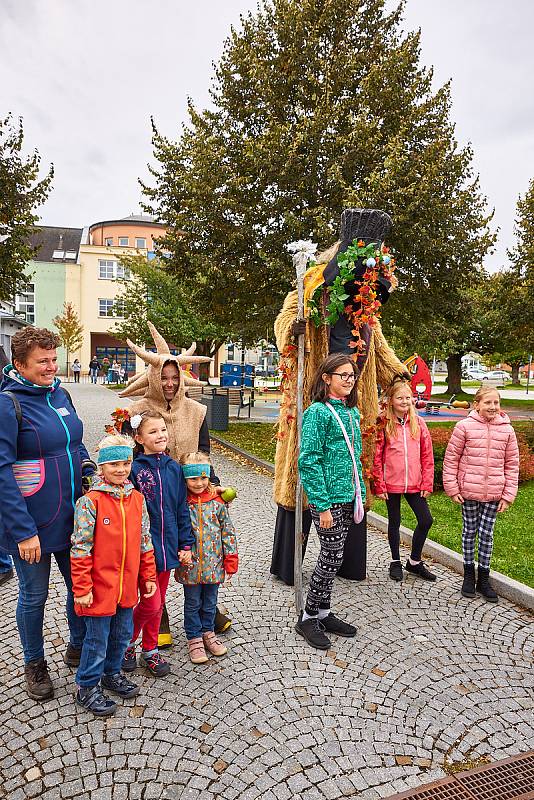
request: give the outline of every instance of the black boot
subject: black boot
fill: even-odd
[[[33,699],[38,700],[45,700],[53,697],[54,693],[53,686],[48,671],[47,664],[44,658],[41,658],[26,664],[24,668],[27,691],[28,695]]]
[[[464,578],[461,590],[461,595],[467,598],[472,598],[476,597],[475,586],[475,568],[474,564],[464,564]]]
[[[477,591],[485,597],[489,602],[496,603],[498,602],[498,596],[489,581],[489,575],[490,571],[489,568],[478,567],[478,578],[476,588]]]

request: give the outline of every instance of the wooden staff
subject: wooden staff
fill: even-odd
[[[304,607],[303,596],[302,569],[303,531],[302,521],[303,513],[303,493],[300,475],[297,470],[295,518],[294,582],[296,612],[300,614]],[[314,256],[316,246],[309,241],[300,241],[287,246],[293,254],[293,263],[296,271],[298,304],[297,309],[297,321],[304,321],[304,276],[310,259]],[[300,451],[303,407],[303,392],[305,345],[305,333],[298,335],[297,366],[296,413],[297,435],[297,455]]]

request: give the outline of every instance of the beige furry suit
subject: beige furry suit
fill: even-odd
[[[367,357],[358,382],[358,405],[361,415],[361,423],[363,438],[363,460],[364,468],[371,465],[375,444],[375,436],[372,430],[378,415],[378,397],[377,384],[387,387],[397,373],[406,372],[406,368],[400,361],[385,340],[378,321],[372,330]],[[282,414],[279,434],[283,437],[277,441],[275,465],[274,498],[277,504],[294,510],[297,476],[297,432],[296,423],[287,424]],[[309,393],[313,377],[319,365],[328,354],[328,328],[325,324],[317,327],[308,319],[306,334],[306,351],[304,379],[304,409],[310,404]],[[281,311],[276,320],[274,328],[278,350],[282,354],[287,346],[295,343],[290,330],[297,317],[297,292],[293,291],[287,295]],[[367,498],[372,498],[368,486]]]

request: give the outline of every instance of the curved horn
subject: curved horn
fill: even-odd
[[[149,352],[142,348],[134,344],[131,340],[127,339],[127,343],[130,348],[146,363],[155,366],[159,365],[161,363],[161,359],[158,353]]]
[[[185,375],[184,379],[184,385],[187,386],[204,386],[208,385],[207,382],[198,380],[189,376],[190,375]]]
[[[133,382],[125,387],[119,394],[120,397],[137,396],[144,395],[149,385],[148,379],[148,375],[143,375]]]
[[[173,357],[177,360],[179,364],[207,363],[212,361],[212,358],[205,356],[201,356],[181,354]]]
[[[195,353],[196,349],[196,342],[193,342],[190,347],[186,349],[184,353],[181,355],[192,355]]]
[[[151,333],[153,339],[156,346],[157,352],[159,354],[170,354],[169,346],[163,337],[158,331],[155,326],[151,322],[147,320],[147,324]]]

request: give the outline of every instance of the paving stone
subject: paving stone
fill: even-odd
[[[228,800],[316,800],[361,794],[363,800],[372,800],[442,777],[445,758],[460,761],[485,755],[503,757],[534,748],[532,651],[534,638],[534,617],[503,599],[493,608],[479,598],[468,601],[459,596],[460,577],[435,564],[438,581],[430,586],[409,576],[400,586],[389,580],[387,537],[370,527],[368,533],[368,580],[359,583],[336,579],[333,600],[345,618],[356,622],[359,634],[353,639],[336,639],[328,653],[313,652],[294,631],[293,590],[268,575],[276,508],[272,500],[272,478],[214,451],[216,470],[224,482],[239,487],[239,498],[229,507],[239,536],[240,569],[231,586],[220,590],[220,604],[228,609],[235,623],[224,637],[230,650],[226,657],[196,668],[188,659],[183,631],[183,593],[172,579],[167,602],[175,644],[166,654],[173,672],[158,682],[139,671],[136,676],[142,691],[137,699],[120,703],[116,717],[101,721],[75,707],[73,700],[74,673],[61,662],[68,635],[64,612],[64,585],[56,566],[52,567],[50,593],[45,616],[46,655],[56,690],[54,699],[38,705],[25,696],[20,662],[10,673],[6,665],[21,651],[15,621],[17,583],[12,580],[0,588],[4,624],[0,645],[3,686],[0,701],[0,788],[10,800],[75,798],[79,800],[208,800],[212,797]],[[107,388],[69,387],[86,424],[86,441],[93,449],[110,412],[121,402]],[[304,580],[308,582],[318,550],[316,536],[312,533],[304,563]]]

